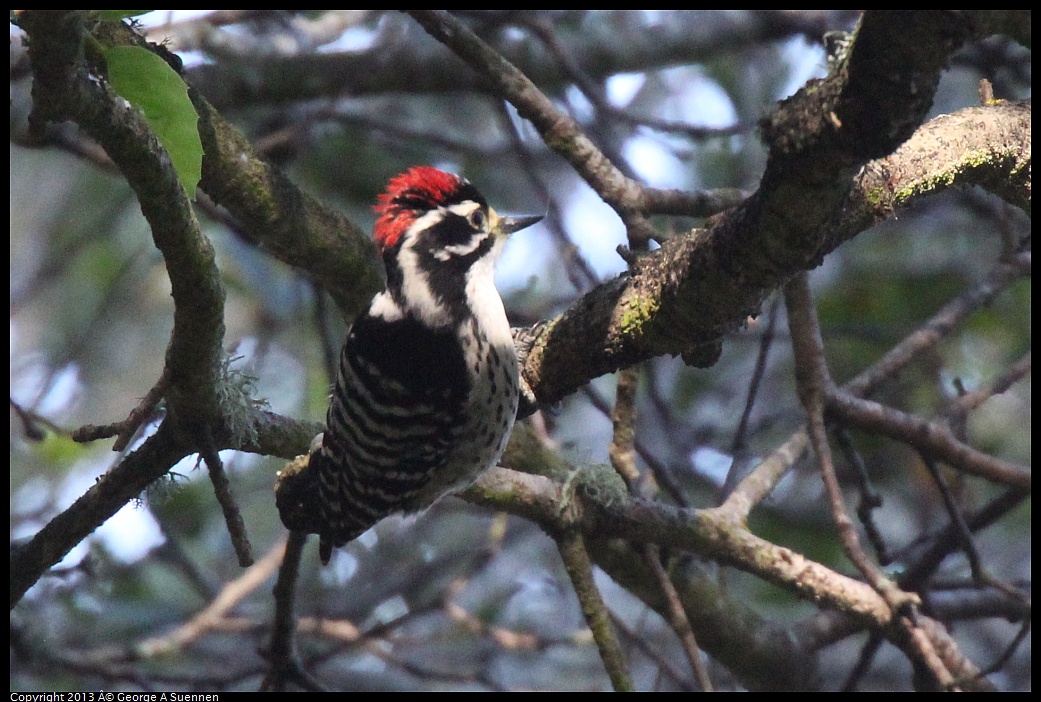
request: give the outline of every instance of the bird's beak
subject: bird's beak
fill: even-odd
[[[528,227],[542,220],[544,216],[500,216],[492,211],[492,216],[493,224],[492,231],[497,235],[507,236],[515,232]]]

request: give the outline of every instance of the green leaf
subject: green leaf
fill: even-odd
[[[195,189],[200,179],[203,151],[198,130],[198,116],[188,96],[187,87],[178,74],[160,58],[144,48],[133,46],[117,46],[105,50],[110,82],[115,91],[143,113],[152,130],[169,154],[180,181],[190,198],[194,198]]]
[[[87,451],[83,444],[77,443],[70,438],[54,432],[48,432],[43,441],[36,444],[35,450],[40,458],[57,473],[67,470],[77,461],[83,458]]]
[[[138,16],[154,11],[152,10],[96,10],[97,16],[101,21],[120,21],[126,18]]]

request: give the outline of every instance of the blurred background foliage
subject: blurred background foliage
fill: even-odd
[[[197,15],[153,13],[145,18],[151,40],[163,40],[186,61],[186,77],[299,185],[368,230],[375,197],[389,177],[413,164],[429,163],[467,175],[501,211],[549,213],[545,223],[511,242],[497,278],[514,325],[550,318],[598,282],[625,270],[615,249],[626,237],[618,217],[504,104],[487,94],[405,15],[379,12],[230,11]],[[10,193],[11,269],[11,539],[29,538],[119,458],[105,441],[80,446],[66,436],[74,427],[122,420],[159,378],[173,321],[166,271],[130,188],[70,126],[42,148],[25,137],[31,80],[17,30],[12,28]],[[299,614],[351,625],[331,634],[301,631],[300,654],[315,674],[340,689],[601,689],[609,686],[552,542],[530,523],[447,499],[416,519],[388,519],[321,569],[309,549],[299,587]],[[826,70],[822,33],[853,26],[853,12],[493,11],[464,13],[471,25],[522,67],[618,164],[649,184],[694,190],[717,187],[755,188],[766,157],[754,125],[781,99]],[[79,546],[12,611],[11,689],[257,688],[271,607],[270,577],[237,603],[215,631],[156,653],[149,642],[175,632],[241,575],[204,470],[188,459]],[[991,269],[1009,243],[1029,236],[1027,216],[982,191],[960,190],[925,199],[834,251],[811,276],[832,371],[840,384],[862,370]],[[727,339],[719,363],[704,371],[664,357],[641,366],[638,437],[641,467],[655,461],[681,485],[693,506],[714,506],[733,457],[747,463],[770,452],[804,421],[794,382],[783,307],[768,300],[763,314]],[[328,359],[342,338],[346,323],[306,276],[253,248],[218,211],[204,205],[199,209],[226,285],[227,350],[276,412],[312,420],[323,419],[330,386]],[[906,411],[934,415],[960,391],[989,382],[1030,351],[1030,281],[1024,278],[883,389],[877,398]],[[876,519],[895,552],[948,520],[918,455],[900,444],[855,431],[852,438],[885,502]],[[843,572],[852,572],[836,540],[816,472],[806,462],[752,515],[755,532]],[[640,689],[685,689],[693,683],[668,625],[624,589],[600,577]],[[1009,41],[994,38],[965,48],[942,80],[933,115],[977,104],[977,82],[988,77],[1001,99],[1030,97],[1030,52]],[[577,464],[607,462],[614,379],[605,376],[537,418],[564,455]],[[972,412],[967,428],[970,444],[1017,462],[1030,463],[1030,376]],[[285,534],[271,499],[278,459],[225,451],[223,457],[259,558]],[[1030,589],[1030,502],[977,538],[989,573]],[[795,623],[813,616],[817,608],[741,572],[721,571],[726,589],[770,620]],[[1018,633],[1018,625],[994,617],[967,621],[953,630],[968,655],[983,667],[996,660]],[[813,654],[823,688],[838,688],[856,662],[866,637],[861,632]],[[862,689],[906,689],[910,677],[902,655],[882,649],[859,683]],[[1003,689],[1030,689],[1029,640],[997,676]],[[772,327],[773,340],[744,436],[736,436],[764,335]],[[952,476],[961,505],[978,508],[999,491],[985,482]],[[953,555],[942,570],[952,584],[966,581],[966,562]],[[697,222],[661,220],[662,231],[680,233]],[[736,686],[722,668],[711,668],[719,688]],[[442,84],[415,73],[426,57]]]

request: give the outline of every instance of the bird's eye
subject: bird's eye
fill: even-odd
[[[474,229],[483,231],[487,222],[487,216],[482,209],[476,209],[469,215],[469,222]]]

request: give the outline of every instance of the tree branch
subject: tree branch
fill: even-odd
[[[279,260],[306,271],[328,291],[348,319],[352,319],[382,286],[382,269],[368,235],[341,213],[302,191],[279,170],[259,157],[243,134],[230,124],[195,90],[190,88],[189,95],[199,115],[199,129],[204,151],[203,168],[200,189],[229,211],[244,236]],[[114,45],[139,45],[165,55],[165,48],[146,44],[132,29],[121,23],[106,23],[104,38]]]
[[[846,192],[835,221],[818,230],[819,247],[798,255],[789,229],[772,245],[756,234],[763,225],[734,210],[712,221],[709,228],[666,242],[659,250],[638,259],[632,271],[594,288],[539,332],[523,373],[540,403],[554,403],[592,379],[655,356],[683,354],[694,345],[716,342],[760,310],[761,302],[792,274],[815,267],[823,256],[920,197],[963,184],[982,184],[1015,203],[1030,200],[1030,104],[1003,103],[960,111],[927,123],[898,151],[888,158],[869,163]],[[965,159],[947,171],[949,178],[934,177],[934,167],[920,157],[937,141],[956,136]],[[757,265],[768,248],[774,251],[772,258],[786,263],[765,270]],[[1013,173],[1014,195],[994,184]],[[982,161],[971,154],[994,153],[994,161]],[[1003,147],[989,152],[992,137]],[[792,197],[813,197],[811,193],[790,193]]]
[[[893,610],[870,585],[840,574],[785,547],[770,542],[751,533],[742,520],[721,509],[680,509],[636,498],[620,501],[608,491],[580,490],[564,515],[559,507],[564,486],[550,479],[498,468],[484,475],[463,496],[470,501],[495,509],[505,509],[535,522],[551,533],[571,528],[583,533],[596,560],[619,578],[623,576],[610,565],[615,560],[602,561],[615,547],[612,539],[649,543],[705,556],[752,574],[815,604],[844,613],[859,624],[902,645],[906,634]],[[684,602],[693,625],[705,625],[706,617],[713,622],[713,629],[698,628],[698,641],[705,650],[732,668],[745,671],[750,662],[738,660],[754,654],[748,647],[736,651],[725,647],[735,645],[733,635],[742,630],[741,617],[751,615],[734,602],[705,600],[708,592],[696,584],[692,586],[701,596]],[[636,587],[631,583],[633,563],[640,561],[638,554],[627,548],[621,559],[626,587],[640,594],[653,590],[644,600],[666,618],[668,609],[650,572],[641,576],[642,586]],[[918,616],[920,632],[940,651],[948,668],[962,670],[972,666],[945,638],[942,626],[934,626],[928,617]],[[766,659],[782,664],[794,653],[779,658],[772,638]],[[750,685],[767,674],[761,666],[742,681]],[[767,624],[757,628],[757,636],[766,636]],[[537,461],[528,448],[523,461]],[[799,677],[800,685],[808,684],[805,677]],[[737,628],[727,633],[728,625]]]
[[[419,33],[405,21],[389,13],[380,19],[378,50],[309,53],[287,56],[270,52],[259,54],[251,43],[238,56],[223,56],[217,64],[201,64],[187,70],[187,76],[220,111],[251,109],[259,105],[400,93],[421,94],[489,92],[491,86],[479,75],[467,70],[459,59]],[[592,80],[602,81],[617,73],[663,70],[673,66],[711,60],[726,52],[739,52],[765,41],[781,41],[800,36],[816,36],[851,23],[854,11],[768,11],[726,16],[710,12],[676,11],[651,26],[640,24],[636,33],[633,20],[625,11],[596,11],[596,17],[581,17],[571,10],[556,27],[576,62]],[[568,77],[552,54],[526,37],[518,40],[499,30],[515,16],[499,21],[484,14],[474,24],[488,24],[481,36],[532,79],[555,92],[566,87]],[[178,48],[200,49],[195,32],[184,38],[176,27],[162,29]],[[540,11],[511,11],[537,17]],[[210,30],[210,18],[206,18],[206,30]]]

